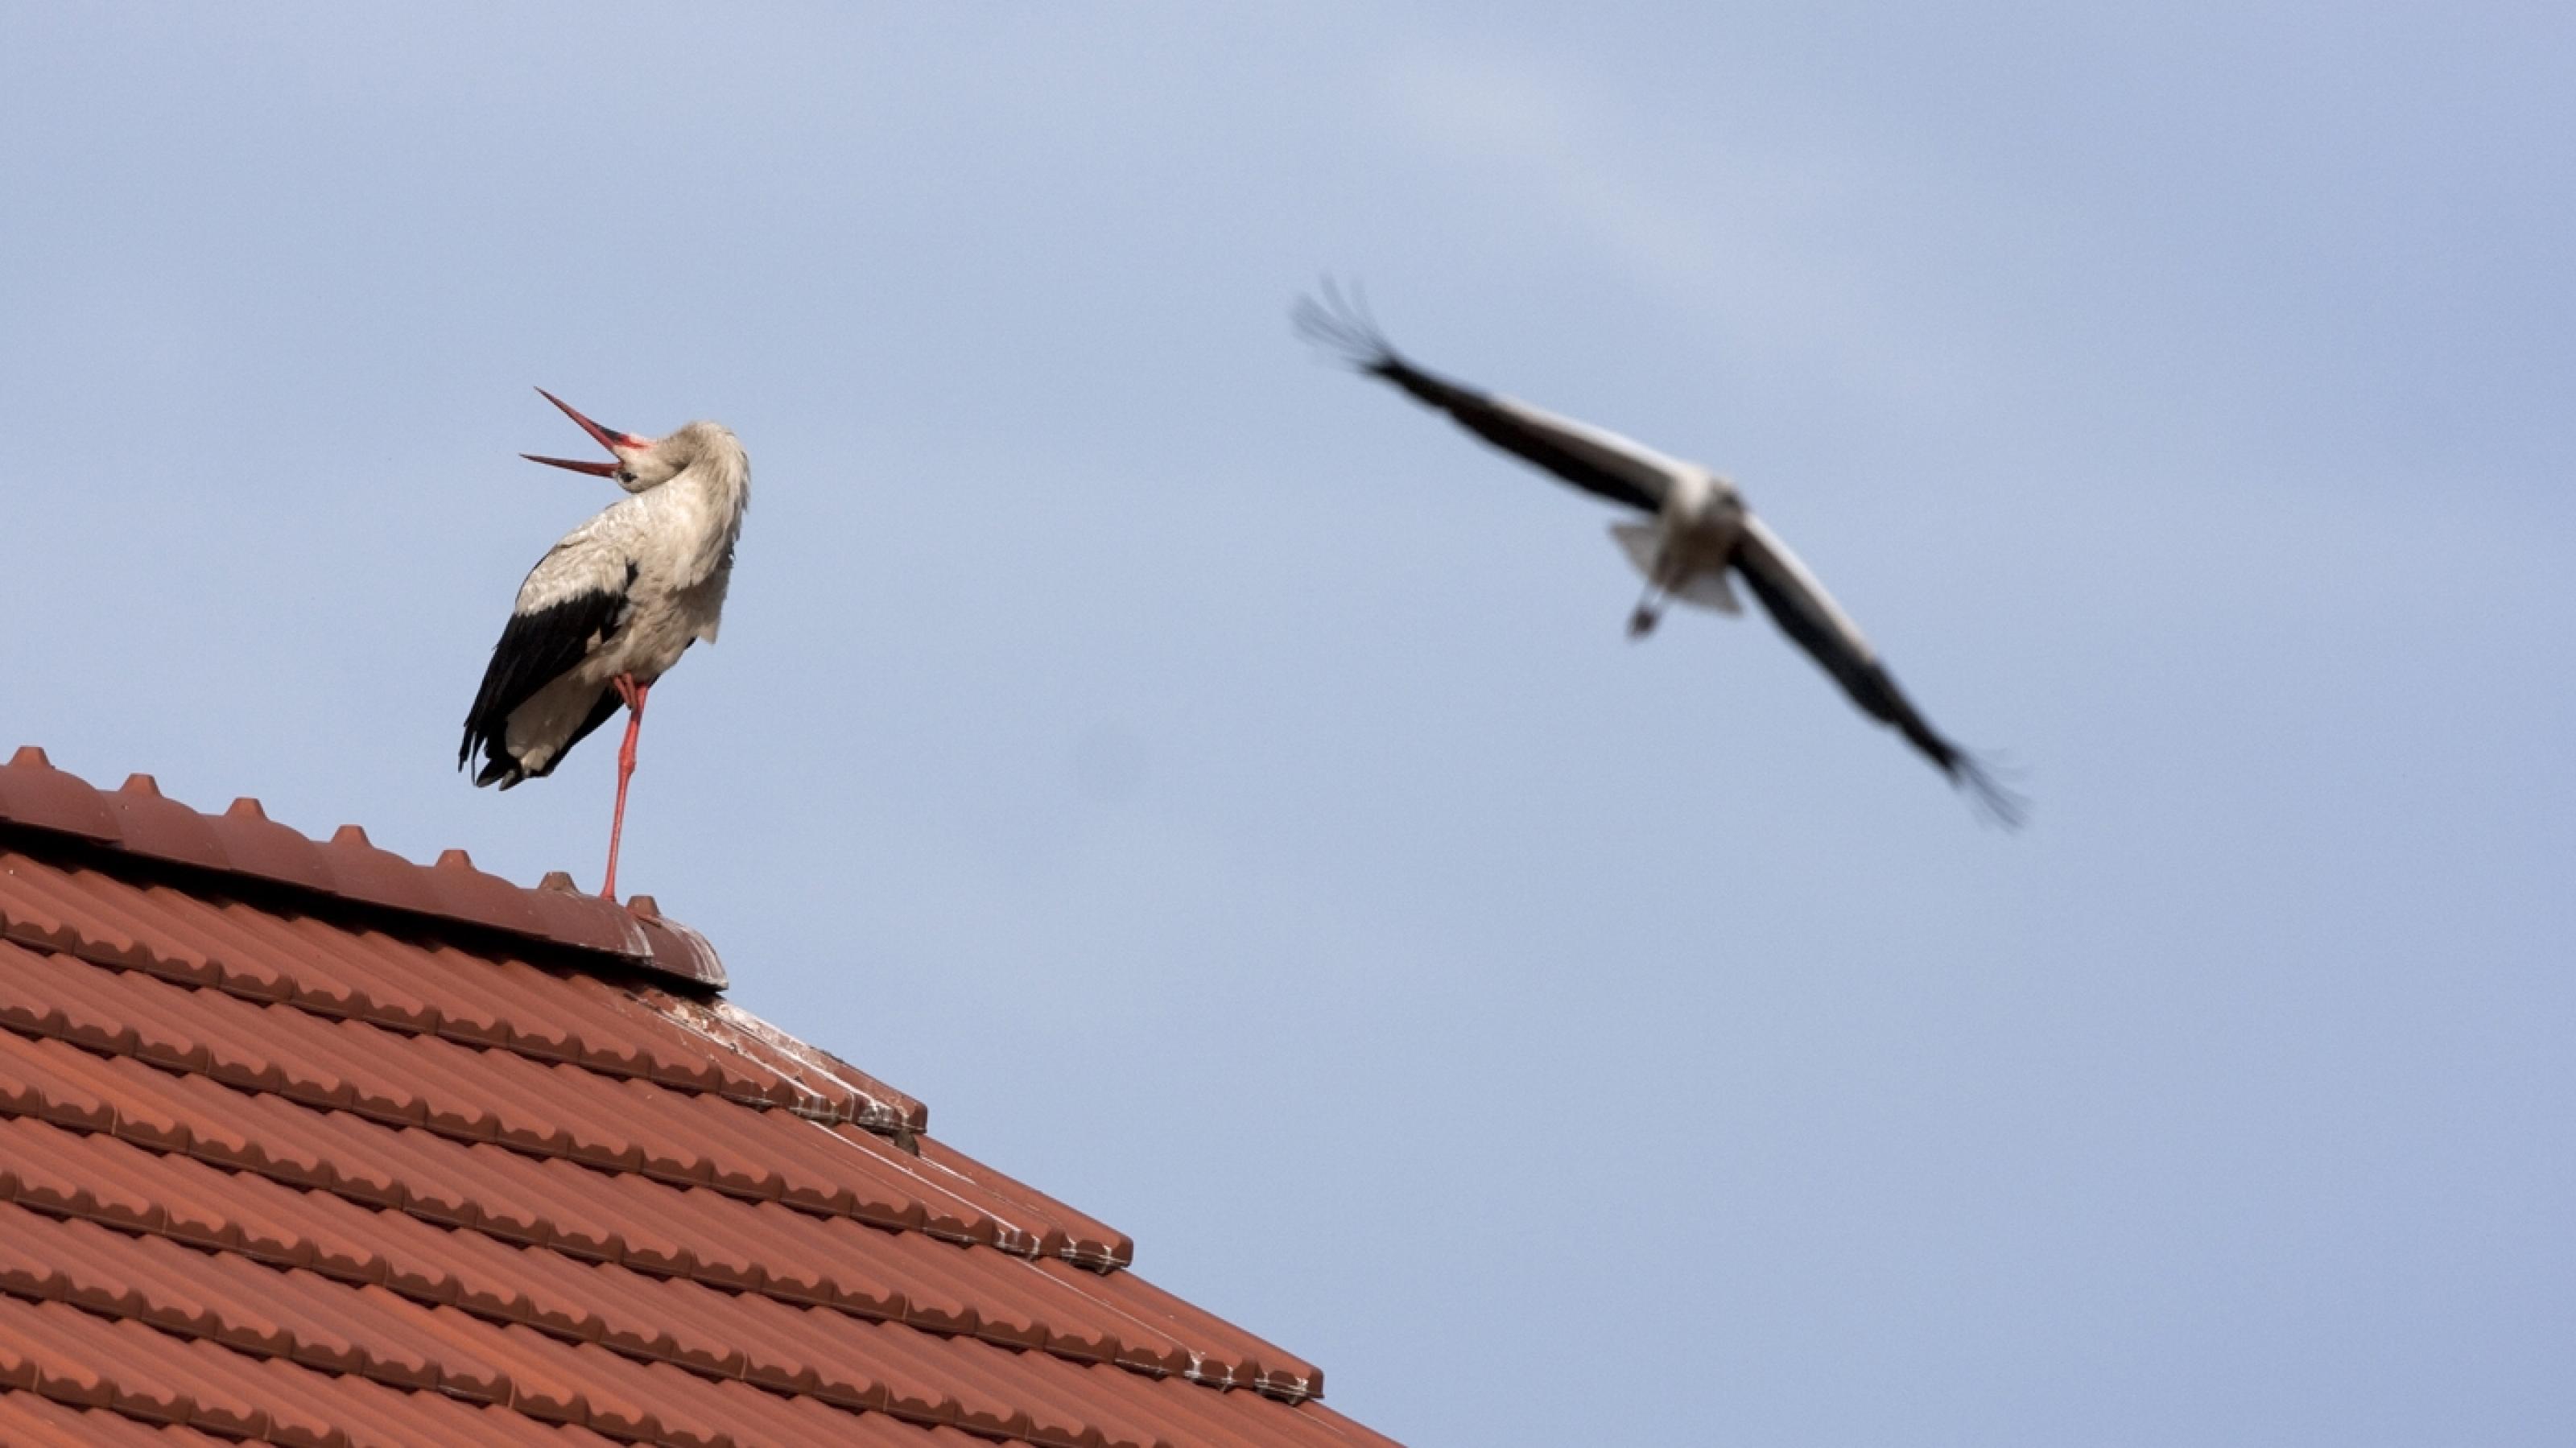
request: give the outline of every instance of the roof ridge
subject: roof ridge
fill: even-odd
[[[195,872],[300,896],[486,931],[664,977],[702,991],[722,991],[728,983],[722,963],[702,936],[663,920],[650,896],[635,896],[626,907],[573,890],[569,876],[550,875],[546,884],[530,889],[477,869],[463,849],[445,850],[434,865],[422,865],[374,846],[359,825],[344,825],[325,843],[268,818],[256,798],[239,798],[221,815],[206,814],[162,795],[151,775],[135,774],[111,793],[54,766],[41,748],[29,744],[0,766],[0,825],[66,837],[108,856]]]

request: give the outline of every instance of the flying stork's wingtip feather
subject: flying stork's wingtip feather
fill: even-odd
[[[2012,833],[2027,824],[2031,806],[2030,798],[2005,781],[2017,774],[2008,762],[1992,756],[1981,757],[1961,751],[1955,753],[1946,770],[1956,787],[1965,793],[1982,821]]]
[[[1361,371],[1374,373],[1397,359],[1396,352],[1368,312],[1363,298],[1355,286],[1348,296],[1329,273],[1319,281],[1320,302],[1314,294],[1300,295],[1292,309],[1292,322],[1297,332],[1311,343],[1335,355],[1337,359]]]

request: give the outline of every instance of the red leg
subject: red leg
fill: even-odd
[[[638,736],[650,685],[638,683],[629,675],[618,675],[611,683],[629,710],[629,718],[620,752],[615,812],[602,895],[611,900],[616,899],[616,874],[629,781],[635,769]]]

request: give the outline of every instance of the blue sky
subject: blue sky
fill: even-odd
[[[2572,1438],[2576,852],[2568,401],[2576,392],[2576,22],[2561,6],[2116,6],[1130,4],[1123,6],[444,7],[436,18],[335,7],[0,7],[0,423],[11,440],[9,733],[103,784],[140,769],[204,809],[245,793],[314,834],[351,820],[415,858],[455,845],[514,878],[599,869],[614,750],[502,797],[452,772],[458,725],[521,572],[609,493],[512,455],[580,449],[532,383],[640,433],[714,416],[746,440],[756,481],[725,633],[655,692],[623,876],[719,943],[744,1004],[929,1100],[941,1135],[1135,1234],[1140,1271],[1323,1364],[1336,1407],[1419,1443],[2542,1444]],[[1603,512],[1297,345],[1285,309],[1323,271],[1365,278],[1382,323],[1420,361],[1724,469],[1855,613],[1937,725],[2018,760],[2038,811],[2023,835],[1994,833],[1761,621],[1682,615],[1642,647],[1619,632],[1634,591]]]

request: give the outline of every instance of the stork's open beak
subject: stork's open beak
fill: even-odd
[[[624,453],[648,449],[652,440],[604,428],[542,388],[537,388],[541,395],[567,415],[620,460],[606,463],[570,460],[522,453],[528,460],[602,477],[615,477],[624,465]]]

